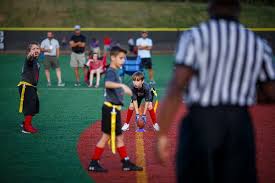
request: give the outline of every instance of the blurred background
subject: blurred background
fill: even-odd
[[[0,77],[1,81],[0,90],[0,142],[1,146],[0,157],[0,183],[26,183],[35,182],[56,183],[64,182],[80,183],[91,182],[92,180],[86,171],[86,167],[82,166],[77,149],[81,133],[101,118],[101,107],[103,100],[103,78],[99,88],[88,88],[83,82],[81,87],[74,87],[74,77],[73,70],[70,66],[70,52],[69,41],[73,33],[75,25],[81,25],[81,33],[87,37],[86,54],[93,49],[93,39],[98,40],[99,49],[103,52],[104,42],[105,37],[109,37],[113,45],[121,45],[129,50],[129,40],[132,39],[134,43],[141,36],[140,32],[145,30],[149,32],[149,36],[153,41],[152,59],[155,72],[156,87],[160,101],[164,94],[173,70],[174,54],[179,36],[184,31],[207,19],[207,0],[201,0],[106,0],[0,0]],[[59,58],[63,81],[66,85],[61,88],[56,86],[57,82],[55,72],[51,69],[52,87],[48,87],[43,67],[40,72],[39,95],[41,103],[40,114],[35,117],[34,125],[41,130],[38,134],[33,136],[23,135],[20,131],[19,125],[24,117],[18,113],[19,96],[16,85],[20,79],[21,68],[25,58],[26,45],[31,41],[40,42],[47,37],[47,31],[53,31],[55,39],[59,41],[61,53]],[[257,157],[260,183],[275,183],[275,124],[274,107],[258,106],[254,111],[257,142]],[[275,52],[275,0],[242,0],[241,22],[250,29],[263,36],[269,43]],[[150,165],[157,172],[159,166],[153,158],[155,154],[151,153]],[[152,175],[153,171],[148,171],[148,177],[155,180],[151,182],[160,182],[156,176]],[[146,149],[153,147],[152,141],[148,141]],[[131,182],[135,176],[126,177],[126,182]],[[92,147],[87,147],[87,161]],[[130,100],[129,96],[125,102],[124,111]],[[132,138],[127,138],[126,143],[131,143]],[[162,180],[171,180],[169,176]],[[43,56],[39,60],[43,64]],[[84,76],[81,72],[81,82]],[[131,55],[137,53],[130,51]],[[125,80],[130,81],[130,76]],[[85,138],[90,139],[90,134]],[[129,146],[130,150],[135,146]],[[168,176],[164,172],[162,176]]]

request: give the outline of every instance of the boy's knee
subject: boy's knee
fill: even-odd
[[[106,142],[110,139],[110,135],[103,133],[102,138],[101,137],[102,141]]]
[[[152,110],[153,108],[152,102],[149,102],[148,107],[149,110]]]
[[[124,136],[120,135],[116,137],[117,143],[123,143],[123,137]]]
[[[133,103],[130,103],[129,108],[130,110],[134,110],[134,106]]]

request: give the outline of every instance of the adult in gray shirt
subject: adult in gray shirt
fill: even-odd
[[[51,87],[50,68],[52,68],[56,70],[56,75],[58,80],[58,84],[57,85],[61,87],[66,85],[63,83],[62,82],[61,75],[61,71],[59,62],[60,48],[58,40],[54,39],[54,35],[53,32],[49,31],[47,34],[47,38],[42,41],[41,45],[41,49],[44,53],[45,57],[45,59],[43,63],[44,65],[46,78],[48,83],[47,86]]]

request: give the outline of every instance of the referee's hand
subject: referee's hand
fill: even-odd
[[[157,148],[156,146],[157,153],[157,157],[160,162],[162,165],[166,165],[169,159],[170,154],[169,151],[170,147],[169,149],[169,141],[167,135],[160,135],[159,137],[158,135],[157,142]]]

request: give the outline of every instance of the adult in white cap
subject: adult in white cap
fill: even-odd
[[[81,29],[80,25],[75,25],[74,30],[74,36],[73,34],[70,40],[70,46],[72,49],[70,64],[73,69],[74,67],[75,78],[76,76],[76,81],[75,86],[80,86],[80,79],[79,68],[83,68],[83,72],[85,72],[84,68],[85,60],[85,54],[86,38],[85,36],[81,34],[80,27]]]

